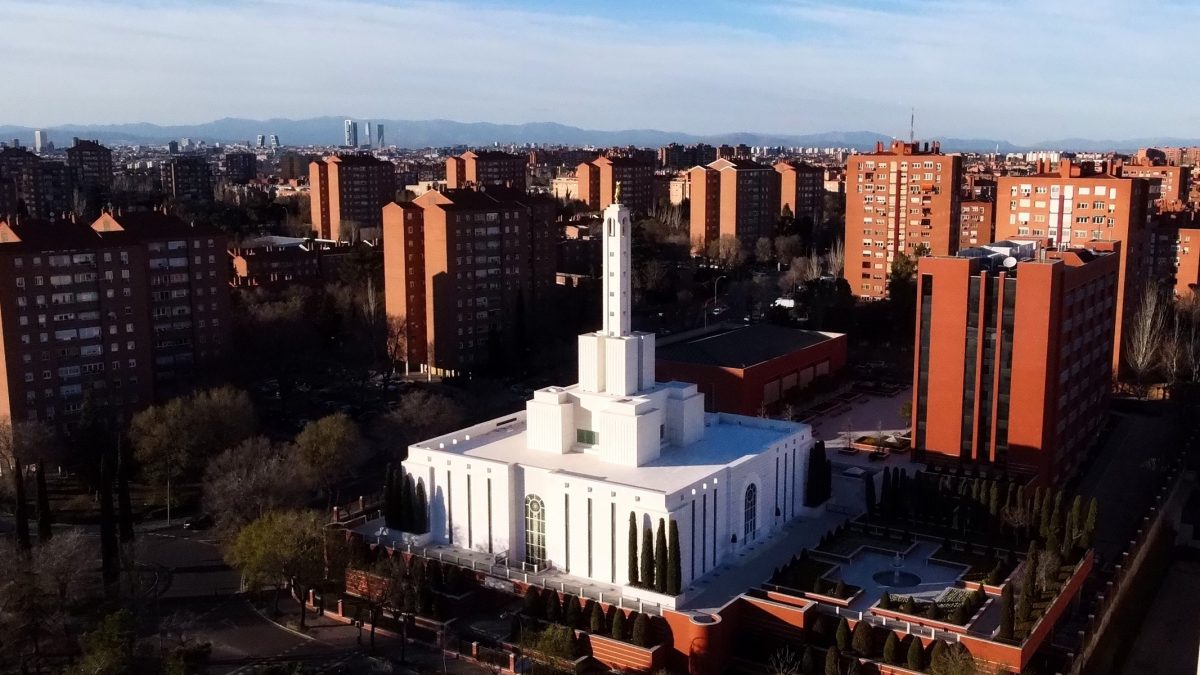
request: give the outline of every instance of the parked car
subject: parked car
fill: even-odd
[[[209,528],[213,525],[213,520],[210,514],[200,514],[187,519],[184,523],[183,528],[186,530],[205,530]]]

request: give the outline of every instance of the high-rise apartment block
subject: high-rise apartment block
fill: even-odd
[[[169,158],[161,164],[160,173],[163,190],[170,199],[177,201],[204,202],[214,200],[211,169],[205,157],[201,155],[181,155]]]
[[[1179,166],[1126,165],[1118,166],[1118,176],[1129,178],[1142,178],[1148,180],[1148,196],[1158,211],[1172,211],[1181,210],[1188,199],[1190,170],[1185,167]]]
[[[658,151],[658,160],[660,168],[680,170],[711,163],[717,159],[717,148],[711,145],[701,144],[686,146],[675,143],[661,147]]]
[[[759,237],[771,237],[780,215],[780,175],[774,168],[746,159],[719,159],[704,166],[696,166],[690,170],[690,237],[695,248],[706,251],[710,244],[724,236],[733,236],[739,239],[744,247],[752,247]]]
[[[1175,297],[1191,298],[1200,287],[1200,215],[1193,211],[1169,211],[1157,214],[1153,217],[1150,241],[1152,263],[1151,272],[1152,278],[1173,288]]]
[[[144,274],[149,291],[150,322],[153,341],[152,350],[155,396],[171,395],[203,378],[205,372],[223,362],[229,342],[229,268],[225,237],[218,229],[193,226],[173,216],[147,211],[118,214],[103,213],[91,226],[102,238],[117,241],[134,241],[145,248],[146,269],[130,274]]]
[[[314,161],[309,166],[310,201],[313,226],[318,238],[339,241],[378,238],[382,223],[382,208],[396,197],[395,166],[392,162],[361,154],[341,154]]]
[[[1073,473],[1102,428],[1111,384],[1110,364],[1116,320],[1120,241],[1080,241],[1072,248],[1044,248],[1034,241],[1001,241],[986,246],[961,250],[957,256],[923,257],[918,264],[913,413],[915,457],[929,462],[950,461],[996,467],[1036,476],[1047,485]]]
[[[820,225],[823,221],[824,213],[824,169],[804,162],[788,160],[777,162],[774,166],[780,177],[780,193],[781,205],[780,212],[790,212],[797,222],[806,222],[814,226]]]
[[[225,174],[228,181],[235,184],[246,184],[257,178],[257,158],[254,153],[246,152],[237,152],[225,154]]]
[[[457,189],[427,191],[412,202],[394,203],[384,208],[384,261],[386,308],[389,318],[402,322],[407,363],[422,364],[434,373],[454,375],[498,365],[530,340],[536,323],[534,318],[549,294],[555,280],[555,201],[493,187],[479,190]]]
[[[72,146],[66,150],[67,164],[70,168],[75,187],[82,190],[97,189],[105,191],[111,188],[113,181],[113,167],[111,150],[95,141],[75,138]]]
[[[16,421],[39,420],[55,423],[70,420],[82,407],[85,396],[129,414],[192,382],[196,375],[219,364],[228,346],[228,284],[223,235],[155,212],[123,216],[104,215],[90,227],[82,223],[23,219],[0,223],[0,280],[13,292],[0,294],[0,413]]]
[[[38,160],[27,164],[23,167],[17,181],[17,195],[26,216],[39,219],[61,219],[72,210],[73,203],[70,173],[65,163],[57,161]]]
[[[986,200],[965,199],[960,204],[960,218],[959,249],[989,243],[995,239],[995,206],[993,202]]]
[[[45,131],[39,129],[34,131],[34,152],[40,155],[46,147],[46,135]]]
[[[887,296],[887,281],[896,255],[901,253],[910,256],[922,249],[930,255],[951,255],[957,251],[961,224],[959,188],[962,174],[961,156],[941,154],[938,142],[921,144],[894,141],[889,149],[878,143],[874,152],[850,156],[847,162],[846,177],[845,260],[844,275],[853,293],[863,298],[880,299]]]
[[[468,151],[459,156],[446,158],[446,184],[449,189],[456,189],[477,186],[503,186],[522,191],[526,190],[527,157],[496,151]]]
[[[631,158],[603,156],[581,164],[575,169],[578,182],[578,199],[586,203],[592,210],[601,210],[614,203],[617,186],[620,185],[620,201],[636,214],[646,214],[653,204],[654,170],[650,163]]]
[[[343,145],[349,148],[353,149],[358,147],[358,125],[354,120],[346,119],[344,122],[344,128]]]
[[[384,125],[378,122],[375,126],[376,133],[375,134],[375,142],[377,147],[381,149],[385,147]]]
[[[1002,239],[1039,239],[1057,246],[1072,246],[1092,240],[1119,240],[1121,260],[1117,291],[1117,318],[1112,365],[1114,371],[1120,367],[1124,318],[1130,311],[1153,266],[1147,221],[1148,185],[1146,179],[1121,177],[1114,174],[1111,166],[1078,165],[1063,159],[1058,165],[1039,161],[1035,174],[1028,176],[1007,176],[997,179],[996,236]]]

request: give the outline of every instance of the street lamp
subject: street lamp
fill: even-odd
[[[723,279],[728,279],[727,275],[720,275],[714,281],[714,286],[712,302],[714,309],[716,308],[716,302],[718,298],[718,294],[719,282]],[[704,328],[707,328],[708,311],[704,311]]]

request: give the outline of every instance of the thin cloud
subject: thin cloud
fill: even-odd
[[[21,95],[0,102],[0,122],[46,125],[71,122],[198,122],[225,116],[297,118],[325,114],[518,122],[548,120],[596,128],[661,128],[706,133],[742,130],[788,133],[864,129],[906,135],[909,106],[917,107],[918,133],[1005,138],[1025,143],[1056,136],[1127,136],[1190,133],[1196,98],[1174,75],[1190,58],[1200,7],[1161,0],[1134,3],[1111,0],[903,0],[896,2],[813,0],[748,0],[731,26],[686,13],[679,22],[632,20],[601,5],[585,13],[425,0],[414,2],[255,0],[237,3],[158,1],[8,0],[5,11],[6,41],[0,44],[0,78]]]

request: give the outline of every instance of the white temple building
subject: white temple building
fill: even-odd
[[[599,583],[627,585],[629,519],[632,511],[639,529],[674,520],[678,528],[683,589],[801,514],[812,435],[809,425],[704,411],[704,400],[694,384],[655,381],[655,335],[630,331],[631,226],[628,209],[617,203],[604,210],[604,317],[601,331],[579,336],[579,383],[539,389],[522,411],[410,446],[406,469],[428,488],[432,542],[485,552],[531,569],[550,568]]]

